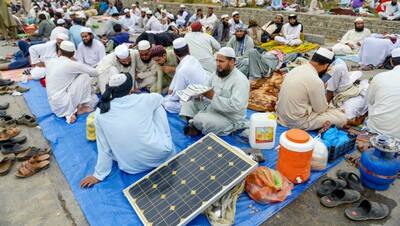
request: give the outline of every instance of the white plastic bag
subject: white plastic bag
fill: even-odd
[[[314,146],[312,158],[311,165],[312,170],[317,171],[321,171],[325,169],[326,169],[328,160],[328,151],[326,146],[321,140],[318,136],[314,140]]]

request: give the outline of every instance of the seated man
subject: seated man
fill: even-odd
[[[136,64],[135,66],[136,58],[135,60],[137,54],[134,50],[130,49],[125,45],[120,45],[114,49],[115,51],[105,56],[99,63],[96,69],[99,75],[98,83],[98,87],[103,94],[108,83],[110,75],[114,74],[125,73],[129,73],[133,78],[131,79],[135,80],[134,75],[135,77],[136,71]]]
[[[400,49],[397,49],[392,52],[392,62],[394,66],[394,69],[390,71],[380,73],[375,75],[369,87],[367,95],[368,107],[369,111],[366,123],[369,131],[391,136],[400,140],[400,123],[399,119],[400,113],[400,105],[398,104],[400,100],[400,91],[399,87],[400,81]]]
[[[179,62],[175,74],[168,91],[168,95],[164,97],[164,101],[163,105],[166,110],[171,113],[179,113],[181,108],[180,100],[176,93],[178,91],[186,89],[188,85],[192,84],[196,84],[205,85],[208,79],[208,74],[202,67],[199,61],[195,57],[191,56],[189,52],[189,48],[184,38],[179,38],[173,41],[174,54]]]
[[[39,21],[38,26],[38,31],[32,35],[34,40],[43,41],[41,40],[46,41],[50,39],[50,36],[52,31],[55,27],[55,26],[52,21],[47,20],[46,16],[44,13],[40,13],[38,17]]]
[[[91,85],[92,79],[89,77],[97,77],[98,75],[97,71],[93,68],[89,66],[71,59],[75,53],[75,47],[73,43],[69,41],[64,41],[60,44],[59,57],[52,59],[46,62],[46,86],[50,107],[57,117],[65,117],[68,124],[76,122],[77,115],[92,111],[93,111],[97,103],[98,99],[96,95],[91,93]]]
[[[153,60],[156,64],[157,76],[157,80],[151,89],[151,92],[155,92],[161,94],[166,94],[168,90],[167,90],[174,76],[176,70],[177,62],[176,56],[175,56],[173,51],[169,49],[167,51],[162,45],[158,45],[151,48],[150,53]]]
[[[334,53],[324,48],[320,48],[313,56],[309,63],[297,67],[292,70],[286,75],[279,93],[276,109],[279,123],[290,128],[298,128],[308,130],[313,130],[322,128],[325,123],[329,121],[333,125],[335,125],[340,128],[344,126],[347,122],[346,115],[338,109],[329,107],[325,95],[325,91],[324,84],[320,77],[325,74],[329,66],[334,59]]]
[[[113,161],[118,162],[118,168],[123,171],[130,174],[137,174],[151,169],[157,167],[175,155],[174,145],[172,142],[171,135],[166,113],[162,106],[162,96],[158,94],[133,94],[129,95],[133,87],[132,77],[124,74],[117,74],[111,76],[106,92],[102,95],[102,101],[95,113],[95,118],[94,122],[96,130],[96,135],[98,155],[97,162],[93,175],[87,177],[81,181],[80,188],[89,187],[104,180],[110,173],[112,169]]]
[[[337,55],[346,55],[357,54],[359,49],[361,46],[361,42],[367,37],[371,35],[370,29],[364,28],[364,20],[361,18],[357,18],[354,22],[355,29],[350,30],[344,35],[340,41],[341,42],[336,44],[332,47],[332,51]]]
[[[130,42],[129,39],[130,36],[129,33],[125,32],[122,31],[122,27],[121,24],[115,24],[113,27],[114,32],[115,34],[112,39],[114,43],[114,48],[124,43],[128,43]]]
[[[149,41],[151,44],[152,45],[161,45],[165,47],[167,47],[172,46],[172,42],[178,37],[178,34],[172,31],[167,31],[159,33],[154,33],[144,32],[137,37],[135,43],[136,46],[140,41],[145,40]]]
[[[379,17],[383,19],[384,20],[396,20],[400,19],[400,6],[397,1],[398,0],[392,0],[387,2],[386,2],[381,5],[383,11],[378,13]]]
[[[266,42],[270,40],[274,40],[274,38],[280,34],[283,26],[284,19],[282,14],[277,14],[276,16],[275,14],[274,20],[269,22],[262,26],[263,34],[261,40],[261,42],[265,43]]]
[[[160,21],[154,16],[152,11],[151,10],[147,10],[146,13],[148,20],[145,26],[145,30],[151,32],[156,33],[161,32],[163,31],[163,27]]]
[[[56,40],[58,33],[63,33],[67,35],[67,36],[69,35],[69,31],[66,27],[66,21],[63,19],[58,19],[56,24],[57,26],[51,31],[50,40]]]
[[[327,82],[326,95],[328,103],[332,101],[332,104],[336,107],[343,109],[349,121],[354,124],[361,124],[368,109],[367,108],[366,95],[368,87],[368,80],[365,79],[360,81],[359,84],[355,84],[362,76],[362,71],[357,71],[349,72],[346,63],[340,59],[336,59],[332,65],[332,69],[327,73],[331,75],[331,77]],[[360,123],[357,121],[361,119]]]
[[[301,37],[300,37],[303,30],[303,25],[297,21],[297,15],[293,14],[288,15],[289,23],[286,23],[282,28],[282,36],[277,36],[275,37],[275,41],[286,45],[293,46],[301,45],[302,43]]]
[[[53,58],[56,58],[58,54],[58,50],[60,45],[62,41],[68,40],[68,36],[62,33],[59,33],[55,41],[49,41],[45,43],[41,44],[37,44],[30,47],[29,48],[30,61],[32,66],[40,66],[44,67],[44,62]]]
[[[151,87],[155,84],[157,77],[156,72],[156,65],[154,61],[152,59],[150,53],[151,46],[149,42],[145,40],[138,42],[138,51],[135,51],[135,61],[134,63],[136,68],[135,71],[135,79],[136,83],[135,86],[143,91],[149,91]]]
[[[238,11],[236,11],[232,13],[232,17],[228,22],[230,25],[230,34],[231,36],[235,34],[237,26],[238,27],[244,28],[242,27],[244,27],[244,23],[240,20],[240,15]]]
[[[226,14],[221,16],[221,20],[215,26],[212,32],[212,35],[217,41],[222,42],[228,42],[230,38],[230,31],[229,16]]]
[[[234,49],[236,57],[241,57],[247,53],[250,50],[254,49],[254,42],[252,38],[246,34],[246,29],[242,26],[236,26],[236,31],[233,36],[229,41],[226,46],[231,48]]]
[[[0,70],[12,70],[21,68],[28,67],[30,66],[30,62],[29,58],[30,54],[29,53],[29,49],[30,45],[25,41],[20,40],[16,42],[19,49],[17,52],[9,54],[5,57],[6,60],[11,62],[9,62],[0,64]]]
[[[83,27],[81,30],[82,43],[79,44],[77,49],[76,56],[75,56],[78,61],[93,67],[97,65],[100,61],[106,54],[105,50],[105,46],[99,40],[94,38],[94,35],[91,29],[87,27]]]
[[[204,134],[212,132],[218,135],[227,135],[234,131],[244,128],[246,124],[246,114],[248,102],[250,87],[248,79],[235,67],[235,53],[233,49],[229,47],[222,47],[217,54],[217,69],[216,74],[211,77],[207,85],[213,89],[205,93],[201,97],[182,104],[180,115],[189,119],[189,125],[185,127],[185,134],[193,136],[198,134],[200,130]]]

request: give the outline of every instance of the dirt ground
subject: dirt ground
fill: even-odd
[[[54,158],[52,158],[50,168],[37,174],[30,178],[24,179],[17,179],[14,175],[18,162],[7,176],[0,177],[0,226],[20,226],[24,225],[35,226],[64,226],[74,225],[83,226],[88,224],[67,183]],[[363,192],[363,196],[375,201],[383,202],[389,206],[391,210],[391,215],[387,219],[379,221],[373,221],[362,223],[355,223],[347,219],[344,215],[344,209],[351,205],[330,209],[322,207],[316,195],[316,184],[310,188],[297,199],[277,214],[264,223],[263,225],[294,225],[298,226],[302,225],[306,226],[313,225],[341,226],[348,225],[376,225],[399,226],[400,218],[400,183],[397,181],[388,191],[381,192],[377,192],[369,190]],[[22,96],[16,97],[8,95],[0,96],[0,104],[10,102],[10,108],[6,111],[14,117],[18,117],[24,113],[31,114]],[[45,147],[47,143],[39,127],[35,128],[22,127],[22,134],[27,136],[29,144],[40,147]],[[340,169],[356,171],[356,169],[350,166],[344,161],[328,172],[328,176],[334,177],[337,170]],[[0,46],[0,55],[3,56],[14,48],[7,46]],[[366,77],[369,77],[378,72],[376,71],[367,73]]]

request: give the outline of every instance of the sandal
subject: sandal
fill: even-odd
[[[27,164],[21,164],[18,168],[17,172],[14,174],[19,178],[26,178],[31,176],[39,172],[44,169],[46,169],[50,166],[50,162],[49,160],[39,161],[41,162],[30,163],[28,162],[29,160],[27,162]]]
[[[0,145],[11,144],[23,144],[27,141],[27,137],[25,136],[20,136],[18,137],[11,138],[9,139],[4,141],[0,141]]]
[[[32,164],[40,162],[45,160],[49,160],[50,158],[50,154],[41,154],[34,156],[30,158],[31,159],[25,161],[21,164],[22,166],[26,164]]]
[[[317,195],[320,197],[325,196],[330,194],[335,190],[339,189],[343,189],[345,188],[347,184],[346,181],[340,179],[336,179],[329,178],[322,180],[320,184],[317,189]]]
[[[347,188],[358,191],[358,192],[362,192],[364,189],[361,183],[361,181],[358,175],[352,172],[347,172],[339,170],[337,172],[337,176],[338,178],[346,181],[347,183]]]
[[[15,121],[19,125],[25,125],[31,127],[36,127],[38,125],[36,121],[36,118],[29,115],[23,114],[25,115],[23,115]]]
[[[24,161],[29,159],[34,156],[41,154],[41,149],[36,147],[30,147],[23,152],[17,154],[16,157],[17,161]]]
[[[23,87],[16,85],[18,86],[13,87],[13,90],[19,92],[20,93],[24,93],[30,90],[31,89],[27,87]]]
[[[16,124],[15,118],[14,120],[11,116],[7,115],[4,115],[6,116],[1,116],[0,119],[0,126],[5,127],[11,126],[15,126]]]
[[[330,194],[321,198],[320,201],[323,206],[330,208],[349,203],[353,203],[357,201],[361,198],[361,194],[358,191],[346,189],[341,190],[337,189]]]
[[[15,156],[14,154],[10,154],[8,155],[3,155],[1,160],[0,163],[0,176],[3,176],[8,174],[11,169],[13,164],[14,164],[15,160]]]
[[[9,108],[9,103],[7,102],[3,104],[0,104],[0,110],[5,110]]]
[[[0,141],[6,141],[18,135],[21,131],[19,128],[15,127],[10,127],[12,128],[4,129],[4,130],[0,132]]]
[[[6,145],[2,145],[1,153],[2,152],[4,154],[9,154],[13,153],[16,154],[27,151],[31,147],[27,147],[23,145],[17,144],[4,144]]]
[[[388,216],[390,212],[388,206],[384,204],[375,202],[371,202],[367,200],[363,200],[357,207],[352,207],[345,209],[345,215],[350,219],[355,221],[376,220],[384,219]]]

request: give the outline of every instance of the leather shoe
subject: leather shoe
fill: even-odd
[[[3,104],[0,104],[0,110],[4,110],[8,109],[9,105],[9,103],[7,102]]]
[[[13,84],[15,82],[8,79],[0,79],[0,86],[8,86]]]

